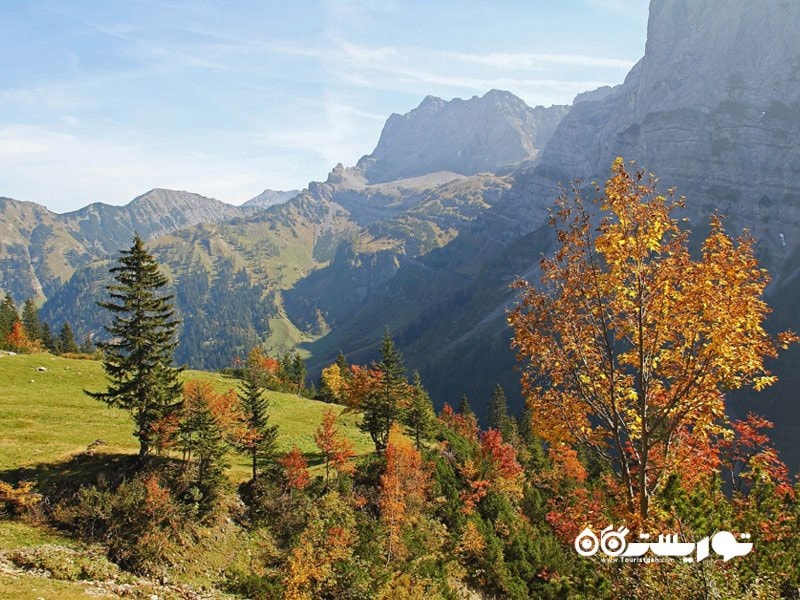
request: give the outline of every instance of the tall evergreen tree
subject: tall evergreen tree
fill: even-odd
[[[39,312],[33,299],[27,299],[23,306],[21,319],[27,335],[31,341],[42,340],[42,323],[39,317]]]
[[[475,416],[474,412],[470,405],[469,400],[466,394],[464,394],[461,399],[459,405],[459,413],[463,416]]]
[[[350,366],[344,354],[340,350],[337,356],[335,363],[339,368],[342,376],[345,380],[350,380],[352,376]]]
[[[106,328],[111,340],[97,344],[104,355],[104,369],[109,380],[108,391],[97,393],[87,392],[92,397],[125,409],[132,413],[140,446],[139,453],[140,460],[149,455],[153,424],[179,409],[183,390],[179,375],[183,368],[172,367],[176,328],[179,323],[174,317],[172,296],[159,294],[169,281],[160,271],[157,262],[146,250],[143,241],[137,234],[130,249],[121,251],[118,265],[110,270],[117,282],[107,287],[111,301],[98,303],[113,314],[112,324]]]
[[[293,380],[293,365],[292,356],[288,353],[279,355],[278,362],[279,360],[279,371],[278,369],[279,379],[286,384],[291,384]]]
[[[391,426],[402,416],[402,408],[409,395],[409,387],[402,356],[387,329],[383,338],[381,348],[382,360],[374,366],[381,374],[381,383],[377,390],[367,396],[363,404],[363,418],[360,428],[371,436],[378,452],[383,451],[386,447]]]
[[[291,371],[292,375],[291,378],[293,382],[298,388],[298,390],[302,390],[306,387],[305,382],[306,384],[307,369],[305,361],[300,354],[295,354],[292,360]]]
[[[19,318],[19,317],[16,307],[10,294],[6,294],[3,302],[0,306],[0,347],[6,347],[6,340],[11,333],[14,324]]]
[[[55,351],[55,341],[53,337],[52,332],[48,323],[44,322],[42,324],[42,344],[46,350],[51,351],[51,352]]]
[[[418,371],[415,371],[413,376],[409,402],[408,407],[403,416],[403,421],[406,426],[408,433],[413,437],[417,450],[421,449],[422,441],[430,437],[436,417],[430,397],[424,388]]]
[[[202,388],[192,388],[185,401],[177,434],[177,440],[188,465],[194,459],[197,468],[195,480],[201,494],[201,504],[207,507],[224,479],[225,457],[228,448],[223,430],[211,407],[211,396]]]
[[[71,326],[66,322],[64,322],[58,338],[57,347],[59,353],[78,353],[79,349],[75,340]]]
[[[238,443],[238,449],[250,457],[252,470],[252,481],[257,479],[259,467],[263,471],[271,471],[275,469],[278,457],[276,442],[277,438],[277,425],[269,424],[268,402],[259,383],[257,374],[247,369],[240,383],[238,395],[243,424],[246,430],[245,434]]]
[[[88,333],[84,337],[82,342],[79,348],[79,351],[84,354],[90,354],[94,352],[95,347],[92,335]]]
[[[505,426],[508,416],[507,401],[505,393],[501,385],[498,383],[491,396],[489,406],[489,426],[502,431]]]

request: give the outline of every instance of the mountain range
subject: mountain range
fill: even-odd
[[[265,192],[239,208],[185,192],[154,190],[121,207],[97,204],[60,216],[32,203],[0,199],[0,287],[19,300],[33,295],[45,301],[41,314],[54,324],[69,319],[80,333],[100,331],[103,316],[93,306],[107,278],[108,262],[138,229],[171,276],[183,323],[178,359],[199,367],[220,367],[255,343],[274,353],[302,348],[316,372],[342,349],[354,363],[374,359],[380,334],[389,326],[412,369],[419,369],[436,402],[455,402],[465,392],[480,415],[492,388],[500,381],[520,405],[504,311],[515,299],[508,285],[518,276],[535,277],[539,256],[552,250],[554,239],[546,220],[560,183],[604,181],[615,156],[633,160],[687,197],[685,214],[696,237],[704,233],[709,214],[722,213],[729,232],[749,231],[757,238],[759,258],[774,276],[766,298],[775,308],[769,326],[799,329],[796,303],[800,290],[800,51],[793,25],[800,21],[800,4],[789,0],[730,0],[723,10],[715,0],[652,0],[645,53],[621,84],[580,94],[569,107],[531,108],[511,93],[494,90],[467,100],[426,97],[415,110],[388,118],[375,150],[351,167],[335,166],[324,182],[312,182],[303,191]],[[740,415],[751,407],[776,421],[774,438],[792,467],[800,467],[800,449],[794,439],[800,423],[800,409],[795,401],[800,351],[791,350],[774,365],[782,382],[755,397],[741,393],[732,398],[731,411]]]

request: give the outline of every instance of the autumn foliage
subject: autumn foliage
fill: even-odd
[[[726,430],[724,392],[749,385],[758,390],[775,381],[763,363],[795,338],[790,332],[772,339],[762,326],[769,309],[761,297],[770,278],[754,257],[754,240],[746,234],[734,240],[726,234],[719,216],[711,217],[709,233],[696,259],[689,253],[688,232],[681,228],[675,213],[683,204],[671,191],[657,196],[655,179],[641,173],[628,173],[621,158],[616,160],[599,202],[600,216],[595,220],[576,186],[570,198],[564,193],[552,218],[560,245],[553,259],[541,259],[541,284],[517,281],[522,299],[509,316],[523,377],[524,393],[535,416],[535,431],[548,441],[585,446],[610,465],[620,478],[630,512],[646,519],[651,498],[671,473],[683,469],[681,445],[689,439],[702,442]]]
[[[402,435],[400,427],[396,425],[391,429],[385,453],[386,467],[380,481],[380,504],[381,521],[387,532],[386,546],[388,559],[402,559],[407,551],[402,538],[404,530],[415,522],[419,516],[427,496],[428,476],[424,468],[421,455],[409,439]]]
[[[36,341],[29,338],[21,321],[17,320],[13,322],[10,333],[7,336],[5,342],[7,347],[15,352],[24,353],[30,353],[38,350],[39,346]]]
[[[308,471],[308,464],[302,452],[294,445],[292,449],[279,459],[279,463],[282,467],[286,483],[286,487],[291,491],[301,491],[308,486],[310,479]]]
[[[355,469],[351,461],[355,454],[352,442],[343,436],[337,425],[337,414],[332,410],[326,410],[323,415],[323,421],[315,433],[314,440],[321,453],[325,467],[325,481],[328,486],[330,479],[330,469],[334,470],[338,476],[351,475]]]

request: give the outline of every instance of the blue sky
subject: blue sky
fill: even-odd
[[[265,189],[304,188],[309,181],[323,179],[338,161],[348,166],[373,149],[387,115],[412,109],[428,94],[449,98],[481,95],[492,88],[508,89],[530,104],[570,103],[576,93],[605,84],[619,84],[645,49],[647,0],[548,0],[463,2],[350,0],[308,2],[161,0],[4,2],[0,18],[0,195],[39,202],[60,213],[96,201],[121,204],[154,187],[185,189],[239,204]]]

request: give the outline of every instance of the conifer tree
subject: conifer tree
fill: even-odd
[[[269,424],[268,401],[261,389],[257,375],[248,369],[240,383],[238,395],[242,421],[245,431],[237,445],[238,450],[250,457],[253,481],[257,479],[259,469],[270,471],[275,469],[278,456],[276,447],[277,431],[277,425]]]
[[[500,384],[497,385],[491,396],[489,406],[489,423],[490,427],[497,429],[501,431],[503,430],[509,417],[507,406],[507,401],[504,390]]]
[[[285,384],[292,384],[293,366],[292,356],[288,353],[279,355],[278,362],[279,360],[279,371],[278,369],[279,379]]]
[[[403,421],[406,426],[408,432],[415,441],[415,445],[418,450],[421,448],[422,441],[430,436],[436,417],[430,397],[424,388],[418,371],[414,371],[408,407],[403,416]]]
[[[107,287],[111,301],[98,303],[113,314],[112,324],[105,328],[110,335],[110,340],[97,344],[104,355],[104,369],[109,380],[108,391],[95,393],[87,392],[91,397],[132,412],[135,424],[135,433],[140,445],[139,454],[140,462],[150,451],[153,424],[177,411],[181,404],[182,385],[178,377],[183,368],[172,367],[176,328],[179,322],[175,318],[171,295],[161,295],[161,291],[168,283],[167,277],[160,272],[157,261],[146,251],[143,240],[136,234],[131,249],[121,251],[118,265],[110,270],[117,282]]]
[[[376,369],[381,373],[381,383],[377,390],[366,397],[363,402],[363,418],[360,428],[371,435],[377,452],[385,450],[391,426],[402,416],[402,408],[409,395],[409,388],[402,356],[396,347],[388,329],[384,335],[381,348],[382,360],[376,365]]]
[[[470,405],[469,400],[466,394],[464,394],[461,399],[458,410],[459,414],[465,417],[470,416],[474,417],[475,414]]]
[[[43,347],[51,352],[55,350],[55,341],[53,337],[52,332],[48,323],[42,321],[42,343]]]
[[[78,353],[79,349],[75,340],[71,326],[65,321],[60,332],[57,345],[59,353]]]
[[[82,342],[79,348],[79,351],[84,354],[90,354],[94,352],[94,344],[93,339],[91,334],[87,333],[84,337]]]
[[[352,373],[348,362],[344,354],[340,350],[334,363],[339,367],[341,374],[346,380],[350,380],[352,377]]]
[[[39,312],[33,299],[29,299],[24,302],[21,319],[29,340],[33,341],[38,340],[42,340],[42,324],[39,317]]]
[[[177,434],[178,443],[187,462],[195,460],[197,466],[196,483],[208,501],[223,479],[226,465],[224,460],[227,448],[224,430],[211,404],[214,398],[208,387],[190,382],[186,387],[185,399]]]
[[[6,338],[11,334],[14,323],[19,319],[19,316],[16,307],[10,294],[6,294],[3,302],[0,306],[0,345],[5,346]]]
[[[305,361],[300,354],[295,354],[292,360],[291,369],[291,378],[294,384],[301,390],[305,389],[306,385],[305,385],[307,373],[307,369]]]

